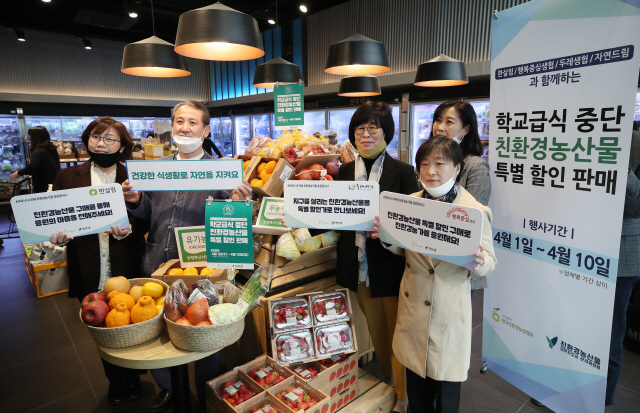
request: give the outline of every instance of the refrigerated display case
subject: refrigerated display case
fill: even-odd
[[[348,109],[343,109],[329,110],[329,129],[337,130],[338,132],[337,136],[338,144],[342,144],[346,140],[348,139],[349,125],[354,112],[356,111],[356,108],[350,108]]]
[[[399,160],[399,153],[398,149],[400,133],[399,134],[400,128],[400,105],[389,105],[392,113],[392,117],[394,121],[394,136],[392,141],[388,144],[387,149],[387,153],[392,157]]]
[[[285,130],[276,130],[275,127],[275,118],[274,114],[269,115],[271,116],[272,133],[271,138],[274,139],[278,138],[284,131]]]
[[[146,131],[145,124],[145,118],[130,118],[130,127],[129,132],[132,138],[135,139],[145,138],[148,136]],[[153,130],[151,134],[153,136]]]
[[[25,160],[21,138],[18,123],[18,117],[11,115],[0,115],[0,146],[2,150],[0,153],[0,178],[7,179],[10,174],[25,167]]]
[[[33,127],[37,126],[41,126],[45,127],[48,131],[52,140],[59,140],[63,139],[61,117],[53,117],[31,116],[25,116],[25,121],[27,130]]]
[[[483,145],[483,154],[481,155],[484,159],[488,161],[489,144],[490,104],[489,100],[467,100],[473,107],[476,113],[477,120],[478,126],[478,133]]]
[[[210,119],[210,129],[211,139],[214,145],[224,154],[224,149],[220,127],[221,122],[220,118],[215,117]]]
[[[304,117],[305,125],[304,130],[311,134],[318,132],[322,130],[326,130],[326,111],[322,110],[323,111],[304,111]]]
[[[270,114],[264,114],[262,115],[255,115],[251,117],[252,131],[252,138],[256,136],[271,137],[270,118]]]
[[[221,120],[220,127],[224,151],[221,147],[220,149],[225,157],[232,157],[238,152],[234,152],[234,139],[232,121],[231,117],[222,117]]]
[[[62,124],[62,128],[63,140],[74,141],[81,141],[82,134],[86,128],[93,120],[97,119],[97,117],[61,117]]]
[[[235,153],[238,154],[243,155],[251,140],[251,116],[235,116],[234,119],[235,128],[234,129],[234,134],[236,142],[235,149]]]
[[[411,123],[410,150],[411,156],[408,163],[415,165],[415,157],[417,150],[429,137],[431,133],[431,129],[433,122],[433,114],[441,102],[436,103],[416,104],[412,104],[411,117]]]

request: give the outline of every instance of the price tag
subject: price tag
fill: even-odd
[[[285,309],[286,320],[286,324],[289,325],[296,324],[297,322],[297,320],[295,316],[295,312],[291,309]]]
[[[308,370],[305,370],[299,373],[302,377],[306,377],[305,378],[311,374]]]
[[[262,370],[260,370],[255,373],[260,377],[264,379],[265,378],[267,374]]]
[[[331,356],[330,360],[331,359],[333,361],[338,361],[340,360],[340,356],[336,355],[335,356]]]
[[[285,397],[286,398],[294,402],[298,400],[298,396],[294,393],[292,392],[290,392],[286,394]]]
[[[235,394],[238,391],[232,386],[228,386],[230,387],[226,387],[224,390],[231,395]]]
[[[293,348],[290,350],[292,358],[293,357],[296,357],[301,355],[301,349],[299,348]]]

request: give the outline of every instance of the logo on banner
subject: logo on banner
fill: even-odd
[[[223,214],[226,216],[230,216],[234,214],[234,209],[233,205],[228,204],[223,207]]]
[[[293,89],[291,86],[286,86],[285,89],[285,93],[292,93]]]
[[[90,196],[94,196],[98,194],[98,191],[95,189],[91,189],[89,192]]]
[[[500,322],[500,315],[496,312],[500,310],[500,308],[494,308],[493,310],[492,317],[496,322]]]
[[[556,344],[558,340],[558,337],[554,337],[553,339],[549,339],[549,338],[547,335],[546,338],[548,342],[550,348],[553,348]]]
[[[448,211],[446,215],[446,218],[450,218],[456,220],[458,220],[464,222],[468,222],[470,221],[467,213],[464,209],[457,207],[455,207]]]

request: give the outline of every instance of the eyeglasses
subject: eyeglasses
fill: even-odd
[[[102,137],[98,135],[92,134],[89,138],[90,142],[97,144],[102,140],[107,146],[111,146],[120,141],[111,137]]]
[[[356,128],[355,131],[355,135],[358,136],[362,136],[364,133],[365,129],[367,129],[370,136],[376,134],[379,128],[378,126],[369,126],[368,128],[360,127]]]

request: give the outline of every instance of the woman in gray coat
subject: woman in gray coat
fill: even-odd
[[[465,189],[482,205],[488,206],[491,189],[488,161],[481,157],[483,150],[483,146],[478,133],[477,118],[473,106],[467,102],[459,100],[451,100],[443,103],[436,108],[432,128],[431,136],[440,136],[452,139],[460,145],[464,158],[464,168],[458,178],[458,184]],[[487,277],[471,276],[471,290],[487,288]]]

